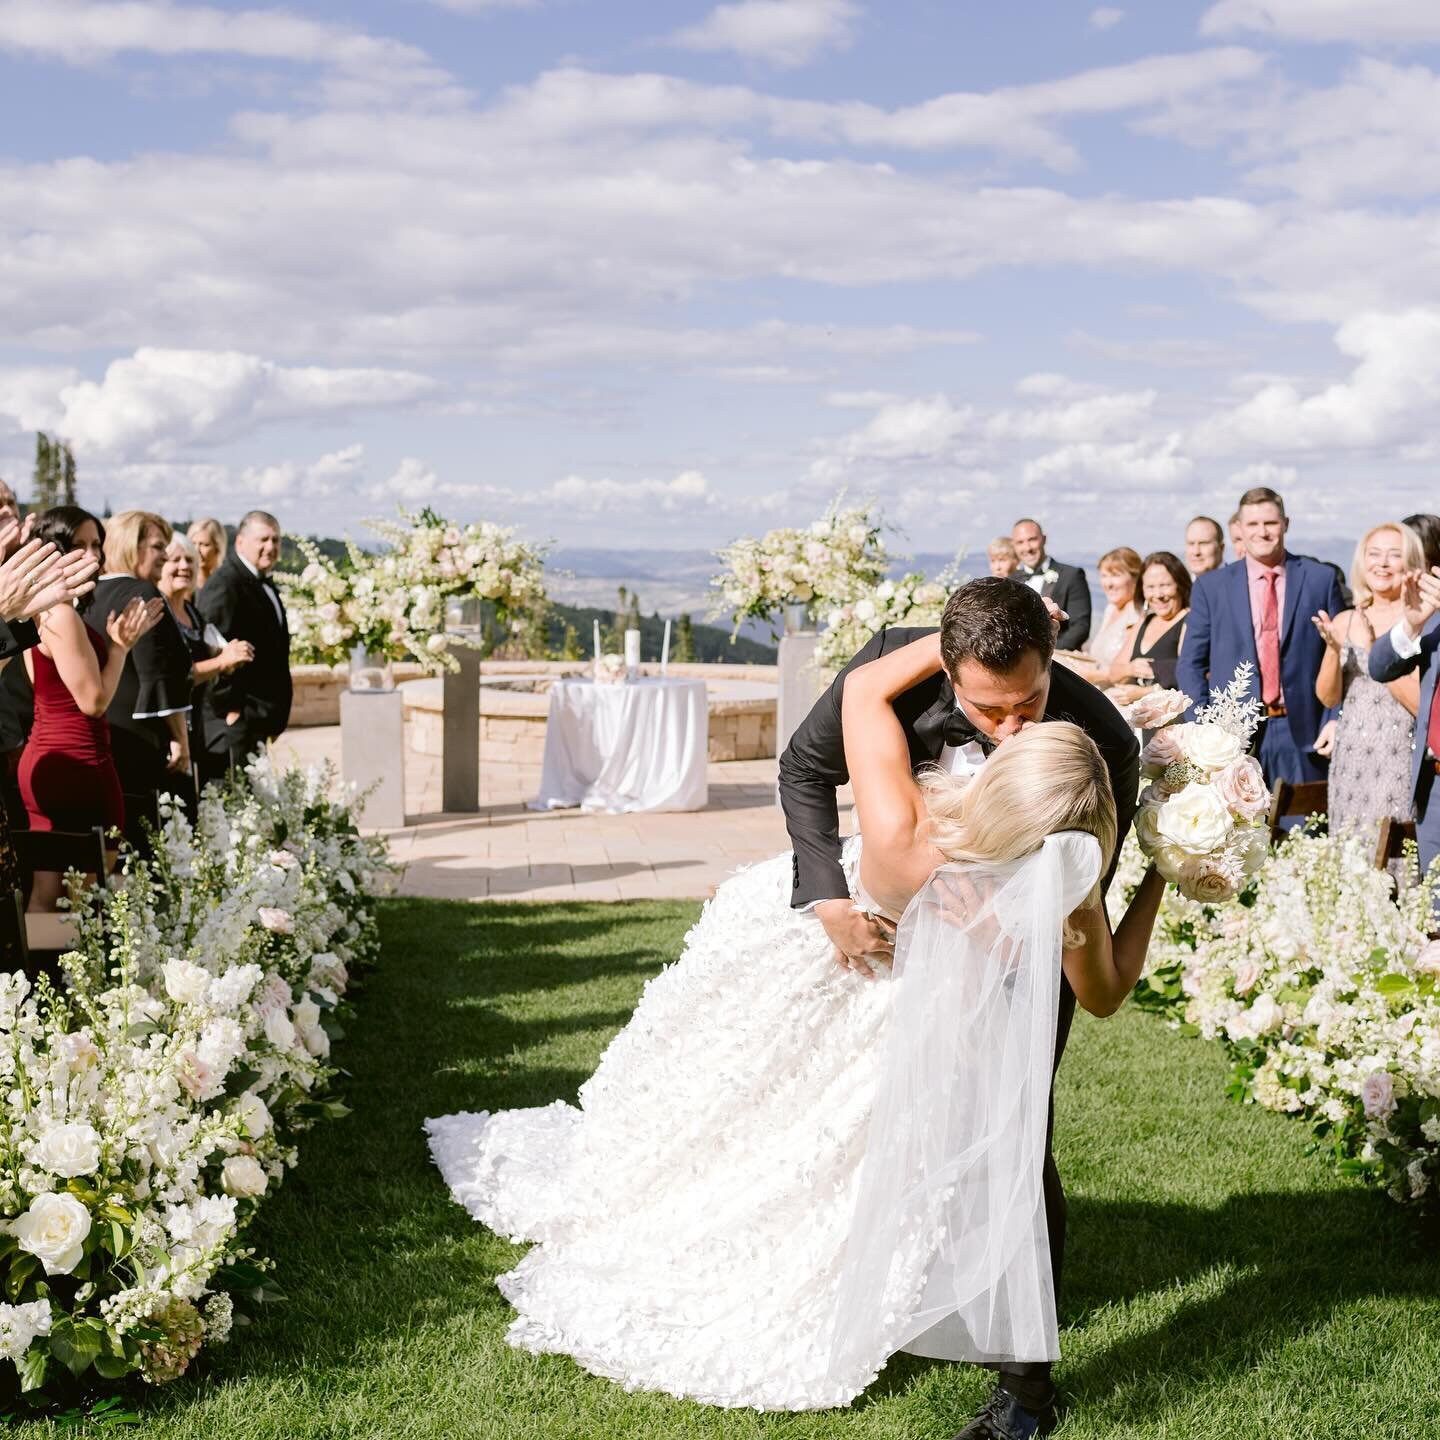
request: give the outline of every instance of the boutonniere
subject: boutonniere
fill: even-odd
[[[1040,573],[1040,577],[1044,583],[1049,584],[1057,582],[1059,577],[1058,572],[1052,568],[1048,568]]]

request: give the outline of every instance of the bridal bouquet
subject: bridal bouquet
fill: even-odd
[[[1176,691],[1160,691],[1144,697],[1126,712],[1133,725],[1158,728],[1142,754],[1142,772],[1151,782],[1141,795],[1134,828],[1140,845],[1166,879],[1174,883],[1187,898],[1209,904],[1231,900],[1263,865],[1269,853],[1267,816],[1270,798],[1259,763],[1246,753],[1259,720],[1259,707],[1250,696],[1252,667],[1247,662],[1191,723],[1173,724],[1189,702]]]

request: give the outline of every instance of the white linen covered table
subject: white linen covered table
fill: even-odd
[[[551,688],[539,794],[529,807],[540,810],[570,807],[612,813],[701,810],[707,804],[708,707],[705,681],[669,677],[598,686],[589,680],[557,681]]]

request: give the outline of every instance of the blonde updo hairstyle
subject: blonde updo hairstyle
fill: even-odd
[[[1074,723],[1057,721],[1032,725],[1002,744],[974,777],[957,777],[931,768],[917,776],[929,815],[921,832],[948,860],[1000,863],[1021,858],[1040,849],[1047,836],[1067,829],[1092,833],[1101,847],[1101,876],[1107,872],[1116,847],[1117,816],[1108,770],[1094,742]],[[1079,939],[1067,929],[1066,945],[1077,944]],[[1098,884],[1085,904],[1098,900]]]

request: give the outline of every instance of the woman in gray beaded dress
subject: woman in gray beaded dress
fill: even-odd
[[[1407,572],[1424,568],[1424,548],[1417,533],[1398,521],[1374,526],[1358,543],[1350,573],[1355,607],[1331,617],[1322,611],[1312,618],[1327,649],[1316,684],[1317,696],[1326,707],[1341,706],[1338,718],[1327,723],[1315,745],[1317,752],[1332,756],[1327,797],[1331,833],[1355,828],[1374,841],[1383,818],[1413,819],[1411,771],[1415,713],[1418,707],[1418,683],[1414,675],[1387,685],[1369,678],[1367,656],[1374,638],[1388,631],[1401,616],[1401,591]]]

